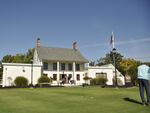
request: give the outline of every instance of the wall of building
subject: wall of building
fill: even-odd
[[[113,76],[113,70],[110,68],[104,68],[106,69],[100,68],[89,68],[88,71],[88,76],[92,78],[96,78],[96,73],[106,73],[107,75],[107,80],[108,80],[106,84],[109,85],[113,85],[113,78],[114,74]]]
[[[102,66],[98,67],[99,66],[90,66],[92,67],[88,67],[88,71],[87,72],[88,76],[92,78],[96,78],[96,73],[106,73],[107,75],[107,80],[108,80],[106,84],[109,85],[113,85],[113,79],[115,75],[114,70],[115,69],[111,67],[107,67],[107,68]],[[121,81],[122,85],[125,85],[124,76],[122,75],[121,74],[118,70],[117,72],[117,79],[118,77]],[[120,85],[119,83],[118,85]]]
[[[32,64],[26,64],[10,63],[3,63],[3,87],[8,86],[16,85],[14,83],[15,78],[18,76],[23,76],[27,78],[30,85],[31,81],[31,72],[32,74],[31,70],[33,69],[33,81],[33,85],[37,84],[37,81],[38,79],[41,75],[41,67],[43,66],[39,65],[33,65],[33,67],[32,69]]]
[[[73,77],[69,80],[73,80],[75,81],[75,85],[83,85],[81,84],[86,82],[83,79],[85,75],[90,76],[88,77],[94,78],[96,77],[96,73],[106,73],[108,81],[107,80],[107,85],[113,85],[114,69],[115,68],[107,67],[108,68],[104,67],[100,66],[100,67],[95,66],[91,67],[90,65],[87,70],[81,71],[75,71],[75,66],[73,66],[73,70],[71,71],[66,71],[68,70],[63,71],[57,70],[56,71],[42,70],[42,65],[36,64],[34,64],[33,67],[33,85],[37,84],[38,78],[43,74],[47,74],[47,76],[53,78],[53,74],[56,74],[57,76],[57,80],[53,81],[54,86],[55,85],[59,84],[57,83],[63,81],[61,80],[60,79],[60,74],[65,74],[68,78],[70,73],[72,76]],[[14,81],[17,76],[23,76],[27,78],[29,82],[30,85],[31,81],[31,75],[32,65],[30,64],[26,64],[8,63],[3,63],[3,78],[2,83],[3,87],[7,86],[11,86],[14,85]],[[121,75],[121,74],[117,74],[119,75],[117,76],[123,83],[124,86],[124,76]],[[80,79],[78,81],[77,79],[77,75],[80,75]],[[57,65],[58,69],[61,66]],[[117,71],[117,73],[120,73],[120,72]],[[75,63],[72,64],[75,65]],[[58,61],[57,63],[59,64]]]
[[[85,71],[76,71],[74,74],[73,71],[62,71],[64,72],[60,71],[61,72],[53,71],[43,71],[43,74],[45,74],[49,77],[53,78],[53,74],[56,74],[57,76],[57,80],[53,80],[53,85],[59,84],[57,83],[63,81],[61,80],[60,79],[60,74],[65,74],[68,78],[70,73],[72,76],[73,77],[69,80],[74,80],[76,85],[83,85],[81,84],[85,82],[84,81],[83,78],[85,73],[83,72]],[[80,80],[77,80],[77,75],[80,75]],[[69,82],[70,84],[70,81]]]

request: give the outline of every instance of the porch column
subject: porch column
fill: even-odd
[[[60,72],[59,68],[59,64],[60,64],[58,60],[57,63],[57,81],[61,80],[60,79],[59,76],[60,78],[59,74],[59,70]]]
[[[73,79],[75,83],[75,62],[73,62]]]

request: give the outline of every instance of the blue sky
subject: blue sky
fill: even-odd
[[[0,59],[7,54],[25,53],[29,48],[35,47],[35,42],[38,37],[41,39],[41,44],[44,46],[54,47],[71,48],[74,41],[77,41],[79,49],[86,58],[90,60],[96,60],[101,57],[105,57],[103,56],[111,50],[110,39],[111,33],[113,30],[115,37],[115,46],[117,50],[123,55],[127,57],[137,58],[144,61],[150,61],[150,0],[0,0]]]

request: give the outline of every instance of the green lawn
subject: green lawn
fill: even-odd
[[[0,113],[150,113],[150,107],[146,106],[143,106],[134,102],[127,101],[122,98],[129,98],[136,101],[140,101],[138,90],[137,88],[121,88],[117,89],[113,88],[88,87],[84,88],[78,87],[71,87],[69,88],[45,88],[29,89],[31,88],[25,89],[0,89]]]

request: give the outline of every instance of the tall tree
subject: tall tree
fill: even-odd
[[[31,61],[32,59],[33,61],[34,51],[35,49],[33,47],[32,49],[28,49],[28,50],[27,54],[26,52],[25,63],[30,63]]]
[[[119,68],[120,65],[119,65],[122,60],[123,56],[118,52],[112,53],[111,51],[109,54],[108,52],[104,58],[100,58],[100,59],[96,61],[98,62],[97,65],[101,66],[99,65],[111,64],[115,63],[113,61],[113,53],[115,57],[116,67],[117,68]]]

